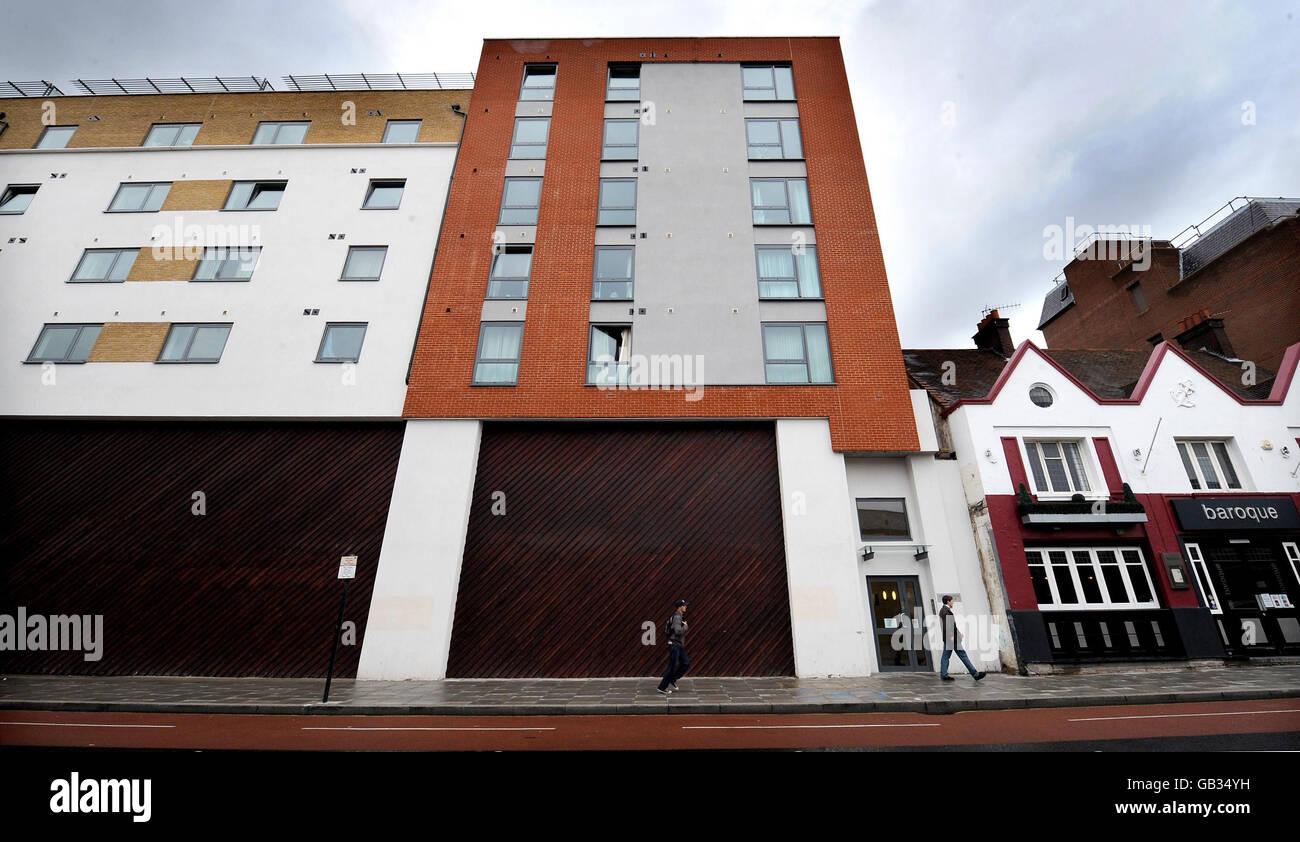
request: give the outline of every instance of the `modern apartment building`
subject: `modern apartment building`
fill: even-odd
[[[1185,351],[1166,341],[1149,350],[1039,349],[1028,341],[1013,347],[1006,321],[994,310],[980,325],[974,349],[904,350],[910,379],[930,396],[936,436],[959,468],[995,613],[1011,630],[1015,648],[1002,651],[1005,664],[1033,672],[1100,662],[1194,662],[1300,653],[1300,484],[1300,390],[1295,386],[1300,343],[1289,346],[1276,373],[1204,350]]]
[[[279,91],[263,79],[118,80],[15,87],[0,102],[0,284],[4,328],[0,334],[0,456],[5,466],[2,603],[45,613],[103,614],[106,639],[104,659],[86,664],[77,653],[4,653],[12,671],[316,676],[326,669],[338,587],[331,577],[341,555],[359,554],[362,573],[353,591],[354,621],[361,631],[402,439],[405,381],[463,119],[452,106],[468,107],[471,77],[288,77]],[[342,648],[341,673],[355,672],[359,645]]]
[[[933,436],[918,439],[916,416],[929,417],[923,393],[908,389],[840,47],[835,38],[647,39],[485,41],[415,353],[403,415],[408,419],[358,675],[375,678],[636,676],[660,672],[665,648],[657,636],[675,599],[690,600],[693,673],[705,675],[862,675],[882,669],[936,669],[927,647],[894,647],[894,638],[935,613],[940,594],[963,594],[968,611],[988,611],[959,484],[944,482]]]
[[[1168,240],[1136,239],[1118,240],[1106,235],[1090,242],[1075,255],[1044,300],[1039,326],[1049,347],[1148,350],[1166,339],[1187,351],[1207,350],[1276,371],[1286,348],[1300,338],[1300,198],[1234,198],[1209,217]]]

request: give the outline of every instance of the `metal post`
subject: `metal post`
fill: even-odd
[[[322,703],[327,703],[330,690],[338,643],[341,633],[341,629],[347,600],[348,586],[351,579],[344,579],[344,587],[336,625],[336,629],[333,641],[326,683]]]

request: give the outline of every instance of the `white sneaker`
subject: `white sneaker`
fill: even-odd
[[[667,696],[674,692],[670,689],[663,689],[657,688],[657,692],[661,694]]]
[[[673,692],[679,690],[679,688],[676,682],[672,682],[671,681],[670,686]]]

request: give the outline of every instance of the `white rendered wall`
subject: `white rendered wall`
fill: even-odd
[[[844,455],[832,451],[828,421],[821,419],[777,420],[776,433],[796,674],[801,677],[860,676],[869,674],[874,664],[855,554],[855,518],[848,489]]]
[[[366,145],[314,145],[0,152],[0,182],[41,184],[27,212],[0,218],[0,414],[24,416],[211,417],[396,417],[402,412],[407,367],[423,303],[455,148],[453,144]],[[136,281],[120,283],[67,283],[85,249],[142,247],[146,258],[157,226],[173,230],[199,225],[204,243],[210,226],[256,232],[263,252],[249,282]],[[23,364],[45,323],[153,322],[230,322],[234,324],[219,364],[159,364],[148,361],[55,365],[53,381],[41,364]],[[287,179],[287,188],[276,211],[185,211],[146,213],[104,213],[121,182]],[[358,364],[314,363],[326,322],[369,323]],[[350,245],[388,245],[387,256],[379,282],[339,281]],[[371,178],[406,178],[405,193],[397,210],[361,210]],[[8,244],[10,237],[27,237],[27,242]]]
[[[481,435],[481,423],[473,420],[408,420],[382,547],[358,671],[359,680],[445,679],[458,586]]]
[[[973,479],[968,490],[978,496],[1015,494],[1000,441],[1002,436],[1080,438],[1109,437],[1122,480],[1137,494],[1183,494],[1193,492],[1174,442],[1180,438],[1225,439],[1244,488],[1215,490],[1215,496],[1228,496],[1239,492],[1300,492],[1300,456],[1295,438],[1300,432],[1300,390],[1294,383],[1281,406],[1243,405],[1173,352],[1166,353],[1140,405],[1100,405],[1031,349],[1022,359],[993,405],[963,405],[948,417],[962,468]],[[1054,406],[1044,409],[1031,404],[1027,395],[1031,385],[1045,383],[1055,394]],[[1104,496],[1105,487],[1091,441],[1087,441],[1091,485]]]

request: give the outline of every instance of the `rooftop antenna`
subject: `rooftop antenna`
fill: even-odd
[[[1022,306],[1018,302],[1009,304],[986,307],[982,310],[981,317],[986,317],[994,311],[1010,313]]]

